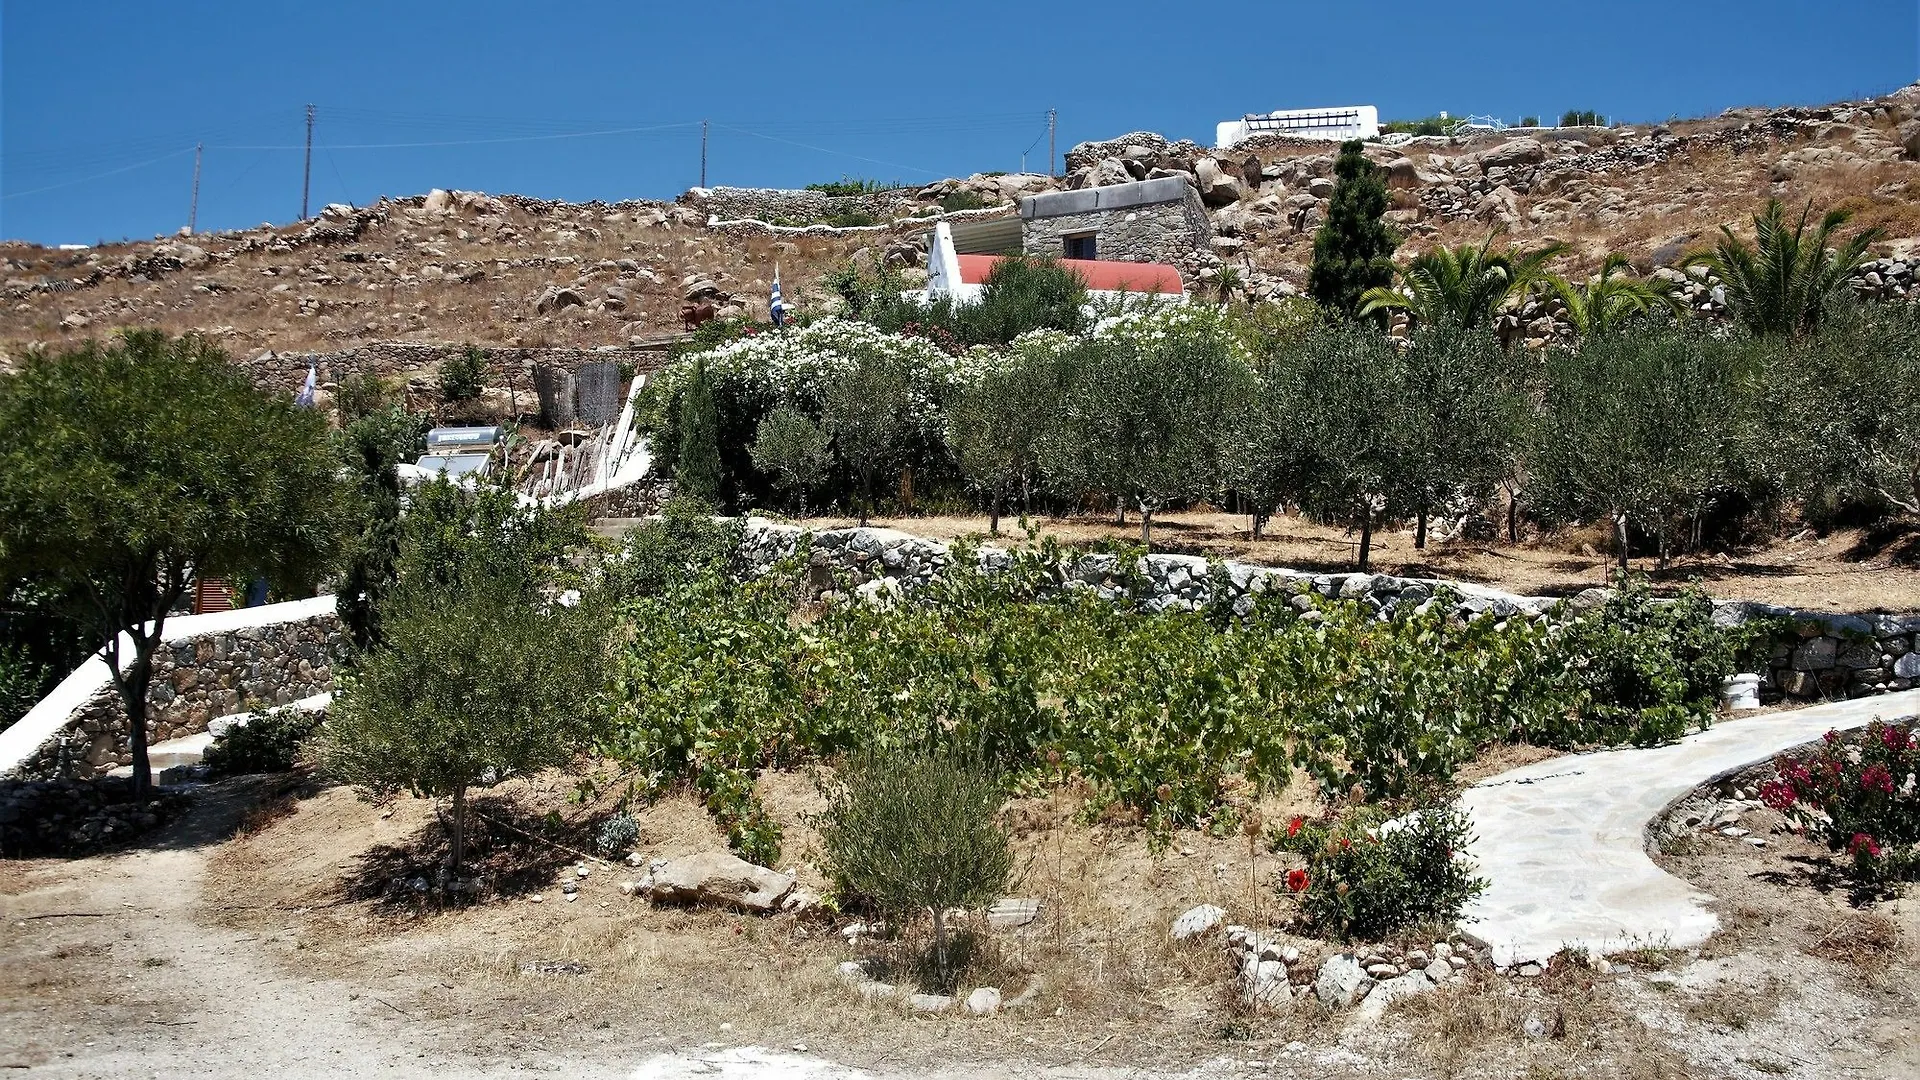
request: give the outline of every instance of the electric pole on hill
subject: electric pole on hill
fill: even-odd
[[[203,144],[196,144],[188,231],[190,235],[194,232],[197,220],[197,205],[200,183],[201,167]]]
[[[1050,108],[1048,114],[1049,170],[1048,168],[1049,179],[1057,175],[1055,171],[1055,137],[1057,114],[1057,109]]]
[[[314,104],[307,104],[306,111],[305,162],[303,169],[303,185],[300,217],[303,221],[308,215],[311,163],[311,153],[315,108]]]
[[[707,182],[707,165],[708,131],[709,124],[708,120],[702,120],[702,126],[700,160],[700,175],[699,186],[705,189]]]

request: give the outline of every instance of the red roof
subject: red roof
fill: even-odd
[[[1173,266],[1157,263],[1092,260],[1057,259],[1059,265],[1073,269],[1084,279],[1090,291],[1126,291],[1140,293],[1181,293],[1185,291],[1179,271]],[[984,284],[993,266],[1006,256],[970,254],[959,254],[958,258],[962,282],[966,284]]]

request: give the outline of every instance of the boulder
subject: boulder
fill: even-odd
[[[971,992],[966,999],[965,1004],[969,1013],[976,1016],[992,1016],[1000,1010],[1003,996],[998,988],[990,987],[980,987]]]
[[[711,851],[672,860],[653,874],[651,896],[657,902],[702,903],[730,906],[752,912],[772,912],[795,887],[794,878],[747,862],[727,852]]]
[[[430,190],[423,202],[423,209],[432,214],[443,214],[449,212],[452,207],[452,198],[450,193],[445,190],[436,188]]]
[[[537,314],[546,314],[574,306],[585,306],[587,300],[576,288],[568,287],[550,287],[543,291],[534,301],[534,307]]]
[[[1210,207],[1219,207],[1229,205],[1240,200],[1245,194],[1244,181],[1235,173],[1230,173],[1211,157],[1202,157],[1195,161],[1195,177],[1203,202]]]
[[[1314,992],[1323,1004],[1336,1008],[1349,1007],[1365,996],[1374,986],[1374,980],[1367,975],[1361,964],[1360,959],[1352,954],[1335,954],[1322,963],[1314,984]]]
[[[1324,177],[1315,177],[1307,181],[1307,193],[1316,199],[1324,199],[1331,198],[1335,189],[1336,183],[1333,179]]]
[[[1496,168],[1536,164],[1545,160],[1547,154],[1545,148],[1538,139],[1529,136],[1510,140],[1481,154],[1479,160],[1483,170],[1490,171]]]

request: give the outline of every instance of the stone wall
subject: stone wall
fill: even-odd
[[[365,374],[394,380],[421,371],[430,382],[444,361],[465,355],[466,345],[407,342],[378,342],[330,353],[267,352],[236,362],[258,385],[295,391],[303,384],[310,362],[315,366],[320,384],[337,383]],[[531,410],[533,397],[532,371],[538,366],[556,366],[573,372],[585,364],[612,361],[644,373],[656,370],[666,362],[665,348],[612,347],[591,349],[486,347],[487,353],[485,385],[518,388],[523,410]]]
[[[1094,199],[1103,188],[1054,193],[1022,200],[1023,250],[1032,255],[1063,257],[1065,237],[1092,232],[1096,235],[1096,256],[1103,261],[1163,262],[1191,272],[1196,255],[1207,250],[1212,233],[1208,215],[1196,189],[1183,178],[1168,176],[1169,188],[1180,192],[1171,200],[1105,207]],[[1082,201],[1090,208],[1059,212]]]
[[[250,627],[164,642],[157,653],[149,695],[148,736],[150,745],[206,731],[208,720],[262,705],[281,705],[332,690],[336,667],[345,657],[349,646],[338,617],[330,612],[298,621]],[[6,775],[20,779],[95,778],[131,761],[128,726],[117,689],[109,683],[96,689],[70,713],[64,727]]]
[[[679,200],[707,216],[725,221],[748,219],[776,224],[801,225],[827,222],[832,218],[855,214],[871,216],[881,222],[909,214],[918,207],[915,189],[907,188],[853,195],[835,195],[809,190],[723,187],[689,189]]]
[[[1303,611],[1313,605],[1308,596],[1363,602],[1379,613],[1449,595],[1454,611],[1464,616],[1490,614],[1497,618],[1550,618],[1556,610],[1583,611],[1603,602],[1607,591],[1593,588],[1567,599],[1522,596],[1469,583],[1362,573],[1321,574],[1192,556],[1153,554],[1127,566],[1115,555],[1082,554],[1056,571],[1062,589],[1087,589],[1111,601],[1132,600],[1148,611],[1194,611],[1215,603],[1216,593],[1239,614],[1250,612],[1256,592],[1286,592]],[[1867,696],[1920,686],[1920,616],[1860,616],[1810,612],[1740,601],[1715,603],[1715,622],[1732,627],[1762,618],[1781,621],[1786,630],[1775,641],[1761,684],[1763,698],[1804,700]],[[888,529],[856,528],[809,532],[794,526],[752,517],[745,525],[742,551],[749,566],[764,569],[799,552],[804,540],[814,588],[825,593],[849,585],[857,596],[873,598],[923,586],[952,564],[952,549],[945,543]],[[1009,552],[989,545],[979,548],[980,565],[993,569],[1011,564]]]

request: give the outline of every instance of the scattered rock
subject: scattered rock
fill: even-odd
[[[1186,941],[1211,931],[1221,926],[1226,914],[1225,910],[1215,905],[1203,904],[1190,909],[1175,919],[1170,930],[1170,936],[1176,941]]]
[[[654,873],[651,897],[656,902],[703,903],[726,905],[753,912],[774,911],[795,887],[794,879],[763,867],[757,866],[727,852],[713,851],[671,860]]]
[[[974,990],[968,995],[965,1004],[969,1013],[976,1016],[987,1016],[996,1014],[1001,1009],[1002,997],[999,988],[989,987],[982,987]]]
[[[1349,953],[1332,955],[1322,963],[1314,984],[1314,993],[1322,1003],[1335,1008],[1349,1007],[1365,997],[1374,985],[1374,980],[1367,975],[1358,958]]]
[[[1037,918],[1043,906],[1042,901],[1028,898],[1000,898],[989,907],[986,917],[989,926],[996,930],[1012,930],[1029,925]]]
[[[916,1013],[933,1014],[944,1013],[954,1006],[954,998],[950,996],[920,993],[916,993],[907,998],[907,1007]]]

